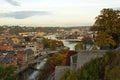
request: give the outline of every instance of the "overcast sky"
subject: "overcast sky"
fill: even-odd
[[[0,25],[17,25],[39,26],[63,26],[61,27],[68,26],[86,26],[93,25],[95,20],[95,18],[99,13],[100,15],[100,10],[102,10],[104,8],[111,8],[120,9],[120,0],[0,0]]]

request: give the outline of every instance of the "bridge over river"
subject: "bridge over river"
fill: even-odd
[[[65,41],[70,42],[81,42],[81,40],[77,39],[64,39]]]

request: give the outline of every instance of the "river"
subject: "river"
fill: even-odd
[[[57,39],[55,35],[49,35],[47,36],[43,36],[46,38],[54,40],[59,40],[63,42],[64,46],[68,47],[70,50],[75,50],[74,46],[79,42],[69,42],[65,40],[63,40]]]
[[[77,43],[80,43],[78,42],[71,42],[64,40],[59,40],[63,42],[64,46],[68,47],[70,50],[75,50],[75,48],[74,48]],[[38,71],[34,71],[28,78],[28,80],[35,80],[33,79],[37,80],[38,79],[33,78],[37,76],[39,72]],[[50,36],[46,36],[44,37],[50,39],[54,40],[58,40],[60,39],[56,39],[55,35],[48,35]],[[42,65],[43,67],[44,63],[41,63],[37,66],[40,67]],[[91,47],[89,46],[88,44],[87,48]],[[38,69],[40,69],[39,67]]]
[[[70,42],[63,40],[62,41],[64,45],[65,46],[69,48],[71,50],[75,50],[74,46],[79,42]]]
[[[67,47],[71,50],[75,50],[75,48],[74,48],[77,43],[80,43],[78,42],[70,42],[65,40],[59,40],[62,41],[65,47],[66,46]],[[58,40],[60,39],[57,39],[55,35],[50,35],[46,36],[43,37],[54,40]],[[92,46],[93,45],[87,45],[86,48],[87,50],[91,50]],[[98,48],[99,50],[99,47]]]

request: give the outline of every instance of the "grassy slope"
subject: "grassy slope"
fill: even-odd
[[[102,57],[98,57],[94,59],[93,59],[89,62],[84,65],[84,67],[83,65],[81,69],[79,69],[76,71],[72,70],[74,71],[70,71],[66,72],[66,74],[60,79],[63,80],[120,80],[120,73],[119,75],[120,71],[120,54],[118,52],[112,51],[107,51],[105,55]]]

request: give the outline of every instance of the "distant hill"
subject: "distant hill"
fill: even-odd
[[[80,26],[66,27],[31,27],[23,26],[25,27],[17,26],[0,26],[0,32],[4,30],[2,29],[9,29],[9,33],[12,34],[17,34],[21,32],[34,32],[39,31],[49,33],[53,32],[52,33],[58,32],[56,31],[59,29],[64,29],[66,31],[67,30],[68,31],[72,29],[78,29],[83,30],[87,30],[91,27],[89,26]]]

